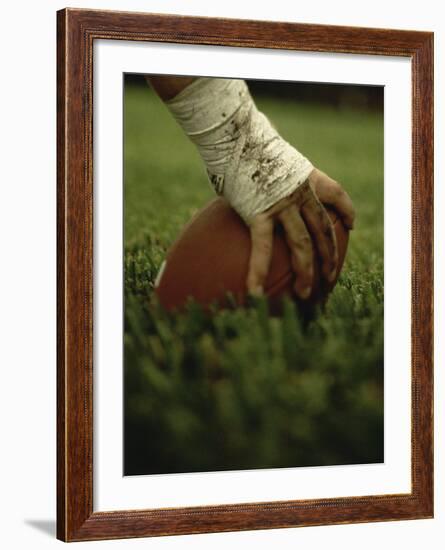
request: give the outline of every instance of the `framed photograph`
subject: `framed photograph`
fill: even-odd
[[[57,12],[58,311],[57,538],[76,541],[425,518],[433,518],[433,247],[433,33],[424,32],[72,9]]]

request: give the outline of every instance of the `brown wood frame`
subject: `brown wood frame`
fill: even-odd
[[[66,9],[57,13],[57,90],[58,259],[57,496],[57,537],[64,541],[87,540],[273,528],[433,517],[433,349],[432,302],[433,288],[433,33],[426,32],[222,19],[105,11]],[[412,439],[412,493],[406,494],[303,500],[178,508],[104,512],[93,512],[93,353],[93,247],[92,223],[93,211],[92,122],[93,118],[92,90],[93,42],[97,39],[131,40],[345,53],[410,57],[412,64]]]

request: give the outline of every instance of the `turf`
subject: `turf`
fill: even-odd
[[[260,299],[248,309],[234,309],[207,316],[193,303],[183,315],[168,315],[157,305],[153,295],[153,281],[167,249],[190,216],[213,197],[198,154],[149,87],[125,85],[124,118],[125,249],[124,256],[125,335],[124,340],[125,406],[125,474],[204,471],[382,462],[383,458],[383,113],[371,111],[257,97],[258,107],[268,114],[282,135],[313,161],[315,165],[343,184],[353,199],[357,213],[357,224],[352,234],[343,273],[325,308],[309,324],[303,323],[294,302],[287,301],[282,318],[269,317],[266,303]]]

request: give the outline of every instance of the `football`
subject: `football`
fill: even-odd
[[[246,283],[251,246],[251,242],[249,230],[245,223],[223,198],[216,198],[195,214],[182,231],[169,250],[156,278],[155,291],[162,306],[168,310],[181,310],[190,298],[206,308],[213,304],[220,308],[232,305],[245,305],[247,296]],[[272,312],[279,312],[282,299],[285,295],[296,299],[293,289],[294,276],[291,265],[290,252],[284,237],[283,229],[278,223],[274,231],[273,254],[270,269],[264,289]],[[305,302],[304,307],[324,301],[327,295],[334,288],[342,268],[347,249],[349,233],[334,210],[327,207],[336,235],[339,259],[336,279],[328,286],[322,286],[320,282],[320,269],[317,254],[314,254],[314,283],[310,298]]]

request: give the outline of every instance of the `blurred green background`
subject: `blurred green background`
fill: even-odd
[[[357,218],[343,271],[325,310],[304,324],[294,303],[287,300],[282,318],[269,317],[265,300],[258,300],[251,308],[220,311],[206,317],[197,305],[191,304],[185,313],[169,315],[158,306],[153,295],[153,282],[168,247],[191,216],[214,196],[197,152],[169,114],[164,105],[140,77],[126,76],[124,102],[124,184],[125,206],[124,294],[125,308],[124,359],[124,475],[383,462],[383,88],[372,87],[256,82],[248,82],[259,108],[269,116],[284,138],[294,145],[318,167],[342,184],[355,202]]]

